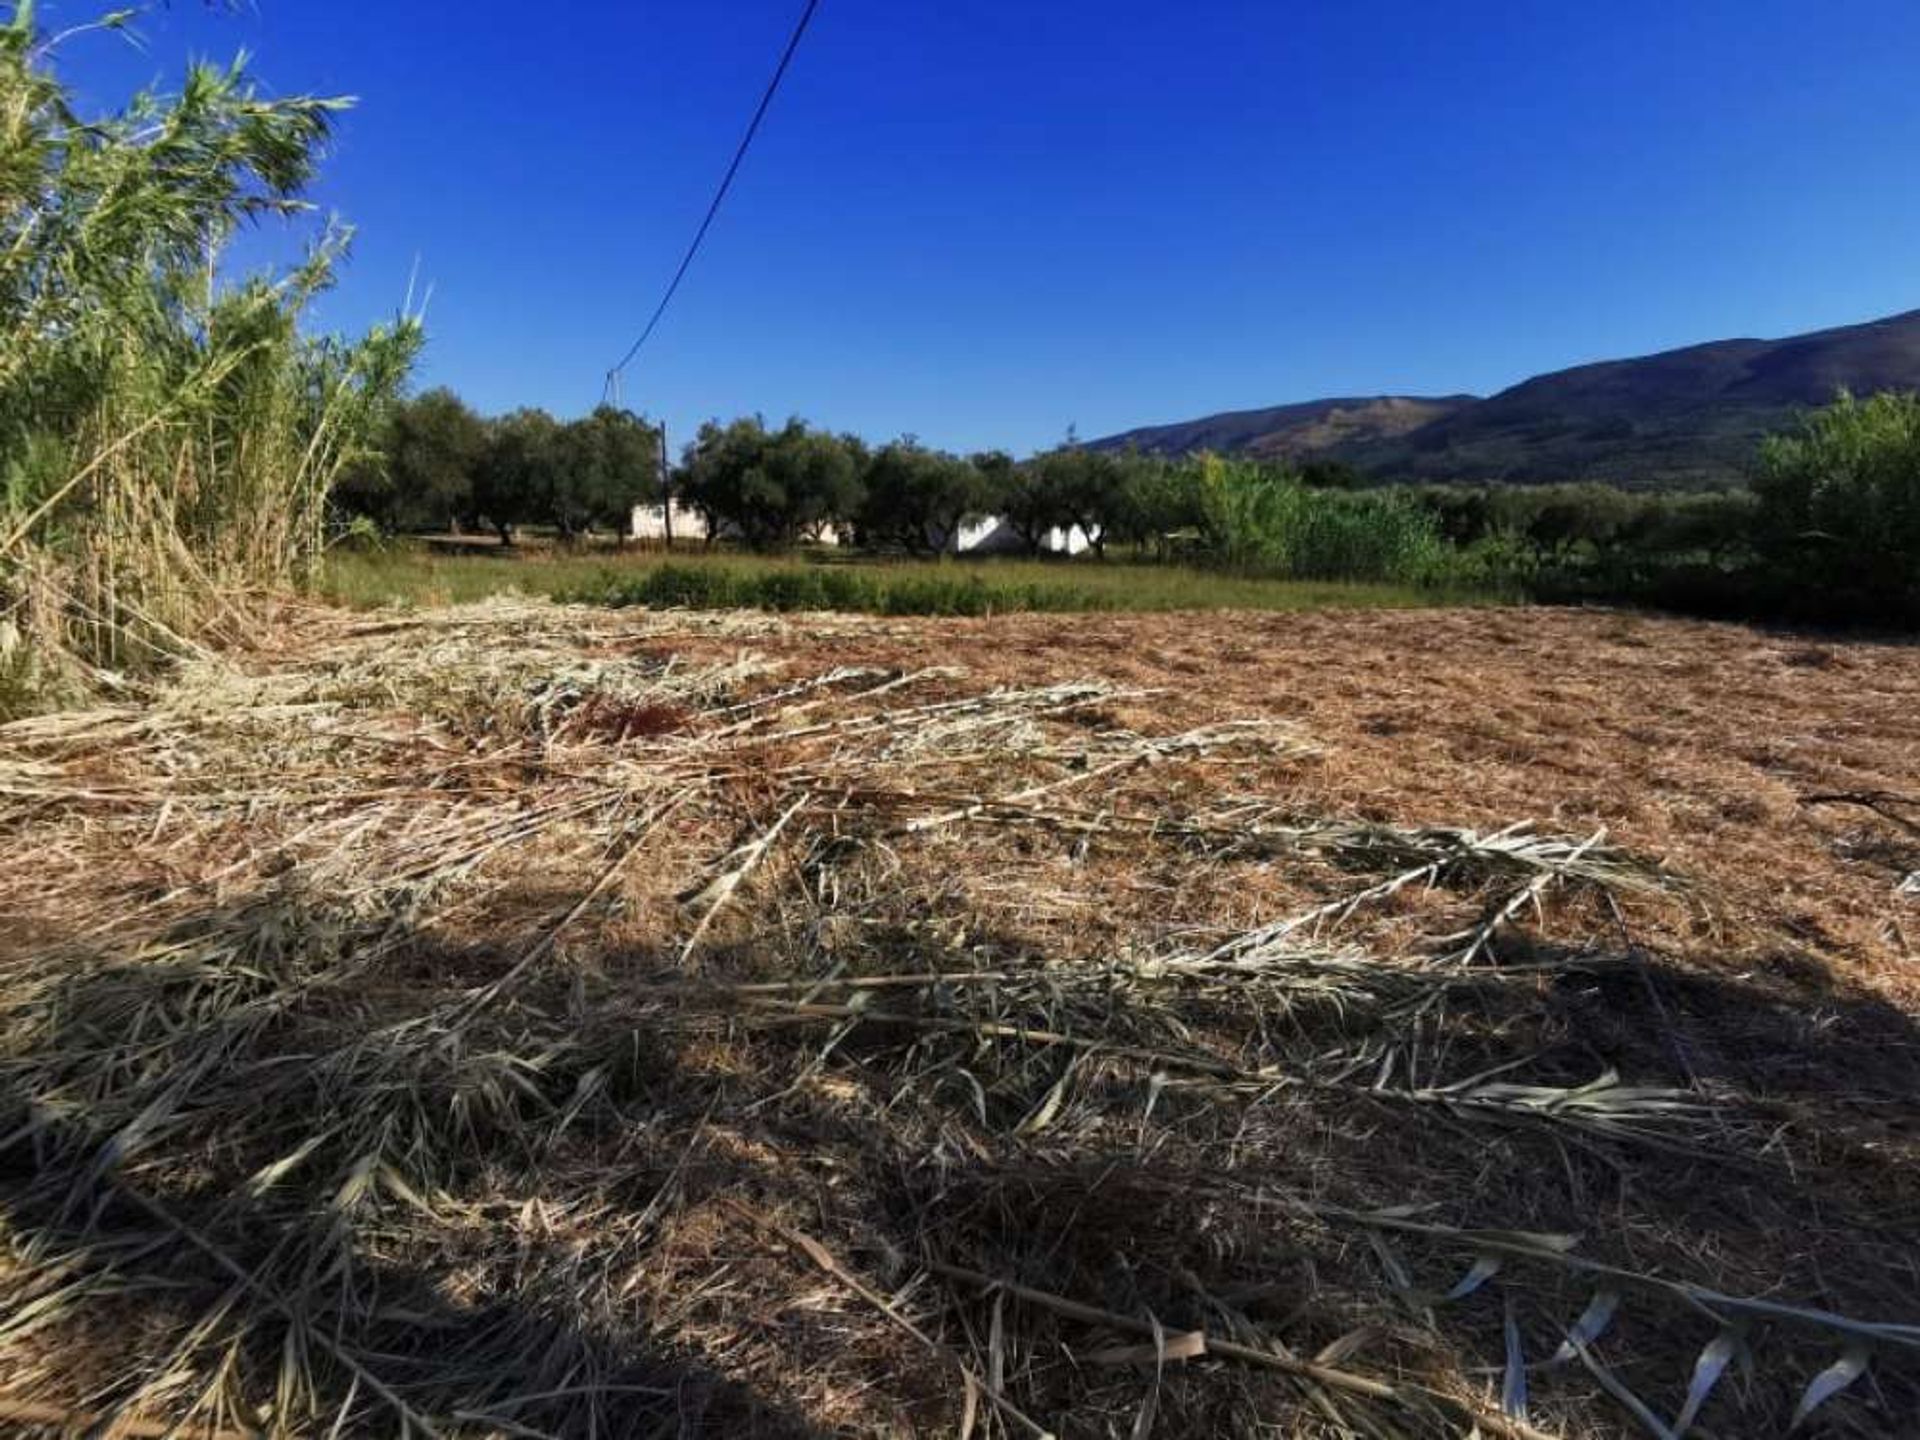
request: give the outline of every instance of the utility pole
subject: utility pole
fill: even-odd
[[[658,426],[659,478],[664,524],[664,546],[670,552],[673,547],[673,497],[671,492],[666,423],[662,420]]]

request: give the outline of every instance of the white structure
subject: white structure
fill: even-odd
[[[664,540],[668,538],[667,507],[658,503],[640,503],[631,508],[628,537],[637,540]],[[704,542],[709,536],[706,518],[699,512],[676,499],[672,500],[671,537],[676,541],[686,540]],[[829,522],[815,527],[803,537],[808,543],[835,546],[846,543],[841,530]],[[728,530],[722,529],[719,538],[728,538]]]
[[[1026,552],[1026,543],[1016,528],[1002,516],[989,516],[964,519],[942,548],[949,553],[988,555]],[[1053,527],[1041,537],[1040,548],[1044,553],[1077,555],[1091,548],[1091,539],[1082,527],[1076,525],[1068,527]]]
[[[940,548],[949,554],[966,555],[1024,554],[1027,546],[1019,531],[1003,516],[965,518]],[[660,541],[667,539],[667,507],[658,503],[640,503],[630,509],[629,539]],[[1051,554],[1078,555],[1090,549],[1092,542],[1086,530],[1079,525],[1050,528],[1041,538],[1040,551]],[[707,522],[700,512],[676,499],[672,501],[672,539],[703,542],[709,538]],[[804,537],[810,543],[831,546],[848,544],[848,537],[831,522],[818,525]],[[719,537],[727,539],[727,530],[722,530]]]
[[[644,503],[633,505],[630,517],[629,538],[640,540],[663,540],[668,537],[667,506],[657,503]],[[674,539],[703,540],[707,538],[707,524],[702,514],[676,500],[672,501],[671,534]]]

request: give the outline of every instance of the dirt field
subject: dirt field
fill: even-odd
[[[617,613],[513,602],[409,615],[286,612],[247,657],[191,665],[156,695],[0,728],[0,1226],[0,1419],[125,1432],[565,1435],[1777,1435],[1815,1400],[1801,1434],[1920,1435],[1920,649],[1603,613],[1528,610],[1036,617],[967,621]]]

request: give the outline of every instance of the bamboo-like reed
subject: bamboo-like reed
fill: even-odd
[[[266,216],[293,216],[342,102],[312,97],[262,99],[240,66],[191,65],[177,94],[143,92],[111,116],[78,117],[28,3],[0,27],[0,715],[96,693],[211,642],[243,640],[257,597],[291,588],[309,576],[324,549],[329,491],[344,468],[365,456],[380,410],[397,392],[420,341],[412,316],[351,342],[303,335],[299,321],[310,300],[329,284],[349,234],[330,226],[286,273],[231,282],[220,278],[227,242],[241,225]]]

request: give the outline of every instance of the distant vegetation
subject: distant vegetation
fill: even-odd
[[[1164,562],[1063,563],[1007,557],[983,561],[870,556],[811,548],[777,556],[726,550],[675,551],[527,545],[516,559],[502,560],[497,553],[425,554],[407,544],[386,549],[339,549],[330,559],[321,587],[326,597],[357,607],[468,602],[510,591],[592,604],[743,608],[775,610],[835,609],[887,614],[986,615],[1022,612],[1255,610],[1260,611],[1413,607],[1490,602],[1497,597],[1424,586],[1375,583],[1292,581]]]
[[[1073,529],[1086,537],[1097,559],[1115,547],[1134,557],[1186,560],[1283,578],[1420,583],[1445,576],[1446,549],[1434,518],[1402,495],[1350,490],[1354,475],[1340,466],[1293,467],[1203,456],[1183,462],[1067,444],[1019,463],[1000,451],[955,456],[905,437],[879,447],[790,420],[777,428],[751,417],[703,426],[672,475],[674,497],[704,517],[709,531],[753,552],[777,552],[830,535],[870,552],[928,556],[945,551],[964,522],[990,516],[1003,518],[1030,556],[1049,549],[1049,537]],[[446,528],[491,531],[509,541],[521,525],[540,525],[569,540],[597,527],[619,531],[635,503],[660,499],[654,429],[638,417],[607,409],[566,426],[535,410],[485,421],[446,391],[432,391],[395,408],[388,423],[384,466],[366,466],[341,487],[340,501],[353,517],[391,532]]]
[[[542,526],[568,539],[598,528],[624,528],[633,504],[658,491],[659,442],[654,428],[628,411],[604,405],[582,419],[562,423],[543,410],[527,408],[493,419],[482,418],[448,389],[433,389],[393,408],[387,419],[381,448],[344,475],[335,498],[340,509],[389,533],[483,527],[510,543],[519,526]]]
[[[1364,486],[1357,471],[1336,461],[1258,461],[1209,455],[1173,458],[1069,444],[1019,462],[1001,452],[956,456],[905,438],[877,447],[792,420],[773,428],[756,418],[704,425],[673,474],[674,493],[735,547],[775,554],[828,535],[868,555],[934,556],[965,521],[999,516],[1032,556],[1070,527],[1089,537],[1095,561],[1112,556],[1281,580],[1350,582],[1513,598],[1650,605],[1713,615],[1882,624],[1920,623],[1915,487],[1920,485],[1920,400],[1888,394],[1861,401],[1845,397],[1762,448],[1751,489],[1664,493],[1597,485]],[[484,423],[439,391],[397,408],[390,424],[388,514],[412,512],[510,535],[516,523],[540,523],[565,539],[595,523],[618,528],[634,500],[658,498],[653,432],[643,421],[608,410],[568,427],[527,412]],[[865,593],[853,580],[810,578],[793,591],[836,607],[886,609],[903,603]],[[670,582],[689,595],[695,581],[650,579],[627,598],[658,597]],[[585,430],[625,440],[592,448],[567,438]],[[555,496],[572,496],[573,518],[561,517]]]
[[[1763,448],[1758,479],[1755,541],[1763,574],[1784,593],[1813,598],[1828,616],[1880,615],[1920,624],[1920,395],[1883,393],[1862,401],[1843,396],[1835,405],[1806,419],[1796,431],[1771,438]]]
[[[1673,494],[1631,493],[1600,484],[1530,487],[1425,487],[1408,492],[1435,517],[1460,557],[1458,579],[1497,585],[1546,600],[1644,604],[1698,614],[1825,623],[1920,626],[1920,396],[1884,393],[1865,399],[1842,396],[1761,445],[1750,490]]]

